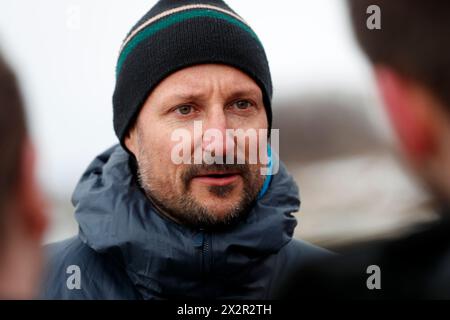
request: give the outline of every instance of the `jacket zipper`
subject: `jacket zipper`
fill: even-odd
[[[204,276],[209,272],[209,258],[210,250],[209,241],[209,237],[207,233],[203,230],[199,231],[202,233],[202,269]]]
[[[201,250],[201,278],[204,284],[203,293],[203,297],[210,297],[210,293],[208,288],[209,274],[211,266],[210,254],[211,255],[210,237],[208,233],[206,233],[204,229],[200,229],[196,237],[195,242],[195,246]]]

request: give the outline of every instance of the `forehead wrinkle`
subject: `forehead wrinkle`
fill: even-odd
[[[250,77],[238,70],[234,72],[223,70],[214,70],[206,72],[198,72],[198,70],[192,70],[192,72],[186,72],[176,75],[168,81],[163,82],[158,94],[159,98],[164,102],[170,99],[182,101],[208,101],[214,96],[224,98],[236,97],[248,95],[261,95],[260,87]]]
[[[195,83],[197,79],[192,80],[192,78],[188,80],[187,78],[183,77],[186,80],[178,79],[175,81],[168,82],[161,88],[159,96],[162,101],[167,101],[168,99],[175,100],[187,101],[196,100],[206,100],[209,95],[208,91],[211,91],[205,83],[205,81],[202,81],[202,84]]]

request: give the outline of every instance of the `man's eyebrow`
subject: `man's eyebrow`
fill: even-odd
[[[198,92],[193,91],[191,92],[176,91],[172,93],[171,93],[166,96],[166,98],[181,100],[186,101],[196,100],[200,100],[205,98],[205,94]]]
[[[257,96],[261,95],[259,90],[256,88],[241,88],[231,92],[230,96],[234,97],[245,96]]]

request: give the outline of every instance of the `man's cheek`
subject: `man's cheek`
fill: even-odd
[[[165,161],[170,158],[170,154],[173,147],[174,141],[173,143],[170,139],[170,135],[169,135],[163,134],[165,135],[155,135],[150,138],[152,139],[148,139],[147,144],[148,153],[154,155],[154,157],[160,159],[161,161]],[[156,133],[160,129],[156,128],[152,130]]]

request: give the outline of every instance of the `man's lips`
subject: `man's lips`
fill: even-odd
[[[198,175],[193,178],[192,181],[196,181],[202,183],[210,185],[219,186],[223,186],[228,185],[236,181],[240,176],[240,174],[236,172],[213,172],[211,173],[207,173]]]

